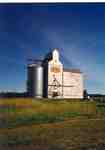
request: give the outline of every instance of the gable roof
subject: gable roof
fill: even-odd
[[[55,49],[53,49],[48,53],[45,55],[44,60],[44,61],[48,61],[52,60],[53,55],[52,57],[54,51],[58,51],[59,53],[59,49],[53,48]]]
[[[72,69],[64,68],[63,71],[66,72],[79,73],[83,73],[79,70],[81,69]]]

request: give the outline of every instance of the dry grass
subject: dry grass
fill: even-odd
[[[96,107],[95,102],[91,102],[85,101],[86,102],[80,101],[73,101],[59,100],[61,101],[53,100],[43,100],[27,99],[6,99],[4,100],[0,100],[0,107],[5,107],[5,108],[7,107],[9,112],[9,107],[12,111],[12,108],[15,108],[20,111],[22,109],[26,110],[24,111],[30,110],[31,112],[31,110],[35,112],[41,112],[56,113],[56,112],[58,113],[68,111],[75,112],[79,111],[78,112],[85,114],[83,113],[87,114],[91,113],[89,114],[95,113],[96,109]]]
[[[74,117],[84,116],[90,117],[96,114],[96,106],[94,102],[87,102],[75,101],[58,100],[60,101],[52,100],[45,100],[19,99],[3,99],[5,100],[0,100],[0,115],[1,123],[3,119],[3,122],[0,126],[2,127],[6,127],[11,128],[15,127],[19,125],[29,124],[38,123],[50,123],[59,121],[63,121],[66,119]]]
[[[46,100],[42,101],[37,101],[30,99],[14,99],[8,100],[0,100],[0,110],[1,118],[0,120],[2,125],[0,129],[0,150],[56,150],[97,150],[94,148],[98,147],[102,149],[99,150],[104,150],[105,148],[105,120],[103,119],[93,119],[93,116],[96,112],[96,106],[94,102],[82,102],[76,101],[75,104],[72,100],[71,102],[67,101],[50,101]],[[46,115],[49,116],[49,117],[46,122]],[[56,116],[56,120],[49,120],[52,118],[50,117],[54,117],[51,119],[55,119]],[[89,119],[89,115],[91,115],[92,119]],[[38,120],[35,120],[35,116],[37,116]],[[54,123],[47,123],[51,121]],[[45,116],[44,120],[42,116]],[[33,119],[33,120],[30,120],[30,118]],[[43,120],[42,122],[39,121]],[[29,118],[29,120],[26,119]],[[87,115],[88,117],[85,116]],[[34,116],[33,118],[31,117]],[[63,121],[62,119],[63,116]],[[61,120],[58,119],[60,118]],[[7,126],[4,125],[6,124]]]
[[[18,128],[10,129],[4,129],[0,131],[2,136],[2,141],[3,143],[3,138],[8,144],[8,149],[22,150],[26,149],[25,150],[33,149],[32,150],[57,150],[68,150],[72,149],[77,150],[84,150],[88,149],[95,150],[96,147],[101,147],[101,149],[100,150],[104,150],[105,148],[105,120],[89,120],[83,119],[85,120],[78,120],[65,121],[60,123],[48,124],[32,125],[26,126],[22,126]],[[8,134],[8,139],[7,137]],[[91,148],[93,147],[94,149]],[[102,148],[103,145],[103,149]]]

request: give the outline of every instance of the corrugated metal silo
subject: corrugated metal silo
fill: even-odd
[[[28,66],[28,84],[27,88],[29,95],[29,96],[36,97],[40,98],[43,97],[43,67],[40,65],[36,64],[32,64]]]

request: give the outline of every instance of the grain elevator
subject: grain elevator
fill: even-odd
[[[40,98],[79,98],[83,98],[83,76],[82,72],[78,69],[69,69],[64,67],[60,60],[59,51],[58,49],[54,49],[44,57],[44,59],[39,62],[39,61],[34,62],[30,64],[28,64],[27,69],[27,91],[29,95],[30,96]]]

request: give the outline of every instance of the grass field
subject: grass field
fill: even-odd
[[[79,117],[81,116],[90,117],[96,113],[96,106],[94,102],[84,102],[76,101],[75,103],[72,101],[62,101],[64,100],[59,101],[55,100],[57,101],[51,100],[53,101],[47,100],[39,100],[25,99],[14,99],[8,100],[5,99],[0,101],[0,108],[1,120],[3,120],[3,124],[2,121],[0,127],[2,128],[9,127],[7,128],[12,128],[20,125],[29,124],[36,123],[34,124],[45,123],[51,123],[56,122],[63,121],[69,118]]]
[[[97,110],[95,102],[84,102],[76,101],[74,104],[74,101],[51,101],[45,100],[41,101],[41,100],[38,101],[30,99],[10,99],[12,100],[6,99],[8,100],[0,100],[0,150],[11,150],[9,149],[18,150],[67,150],[71,149],[78,150],[96,150],[96,148],[101,149],[99,150],[105,149],[105,121],[104,117],[105,113],[105,109],[104,105],[100,106],[97,103]]]

